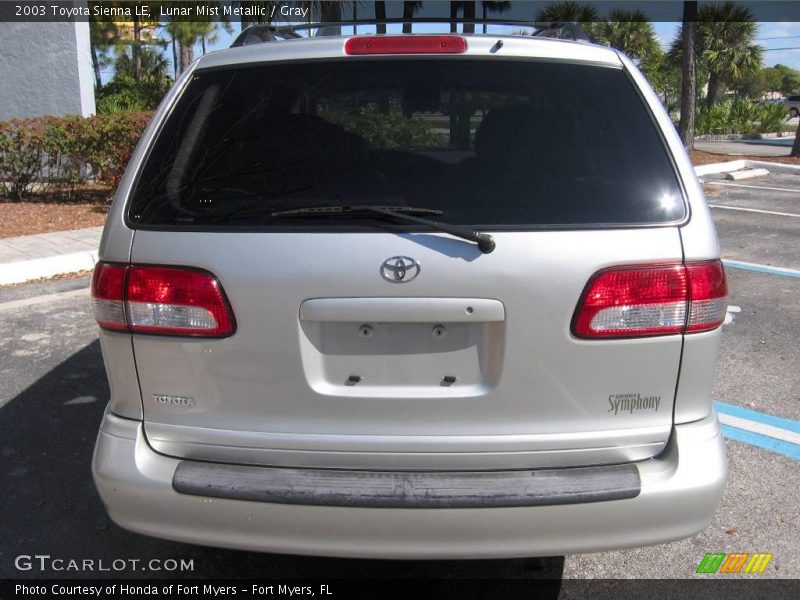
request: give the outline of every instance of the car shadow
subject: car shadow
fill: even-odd
[[[0,538],[0,578],[150,578],[163,577],[182,578],[360,580],[370,579],[403,580],[419,579],[436,580],[446,593],[448,583],[460,579],[516,580],[517,584],[503,597],[515,597],[514,589],[527,598],[537,588],[536,597],[541,597],[541,584],[557,595],[565,558],[453,561],[400,561],[317,558],[226,550],[158,540],[125,531],[109,521],[91,478],[91,459],[96,434],[109,393],[99,342],[95,341],[66,360],[0,408],[0,476],[3,483],[0,502],[4,533]],[[71,559],[101,561],[108,569],[116,559],[137,559],[143,562],[153,559],[193,560],[194,569],[183,572],[142,571],[142,566],[98,571],[40,569],[36,560],[18,562],[18,555],[48,555],[52,558]],[[460,589],[458,598],[482,597]]]

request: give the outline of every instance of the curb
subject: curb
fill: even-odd
[[[58,255],[37,259],[0,264],[0,285],[14,284],[42,278],[46,278],[93,269],[99,255],[96,251],[85,251],[68,254]]]
[[[767,169],[772,172],[800,174],[800,165],[790,165],[765,161],[745,159],[702,165],[695,167],[695,172],[698,177],[711,174],[726,173],[737,171],[747,168],[754,168]]]

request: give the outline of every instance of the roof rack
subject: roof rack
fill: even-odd
[[[471,24],[475,26],[501,26],[534,28],[533,34],[514,33],[505,35],[519,35],[589,42],[593,41],[576,22],[551,22],[505,21],[457,18],[453,19],[436,19],[416,18],[412,20],[399,18],[377,20],[345,20],[334,22],[322,22],[286,25],[264,24],[253,25],[243,30],[230,46],[238,47],[256,44],[310,37],[301,35],[297,32],[316,30],[314,37],[339,36],[343,27],[373,26],[393,24],[416,23],[431,23],[452,26],[458,24]]]

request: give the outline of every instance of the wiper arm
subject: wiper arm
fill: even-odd
[[[415,216],[419,214],[442,215],[442,210],[402,206],[353,205],[355,206],[328,206],[312,207],[284,210],[274,212],[270,215],[274,217],[290,216],[322,216],[329,215],[333,216],[363,213],[370,213],[382,215],[395,219],[424,225],[462,239],[476,243],[483,254],[492,253],[496,246],[493,237],[489,234],[476,231],[463,227]]]

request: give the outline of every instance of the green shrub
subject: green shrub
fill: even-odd
[[[17,201],[33,191],[34,184],[41,179],[44,157],[44,123],[39,119],[14,119],[9,121],[0,122],[0,193],[13,201]]]
[[[697,135],[742,134],[749,134],[757,132],[770,132],[779,131],[786,119],[785,110],[781,105],[762,105],[749,101],[740,100],[733,102],[718,103],[709,108],[703,107],[698,109],[695,126]]]
[[[97,114],[108,114],[118,112],[137,112],[154,110],[169,89],[172,81],[163,78],[145,77],[139,80],[124,76],[118,76],[101,88],[96,95]]]
[[[701,135],[718,135],[730,132],[729,117],[730,105],[726,104],[716,104],[708,108],[703,107],[698,110],[696,118],[695,127],[696,134]]]
[[[730,105],[729,116],[728,120],[730,129],[735,133],[746,134],[752,133],[757,130],[755,124],[760,115],[759,107],[752,102],[744,101],[737,101]]]
[[[149,112],[119,112],[85,118],[80,116],[48,117],[0,122],[0,195],[16,201],[32,193],[46,191],[55,187],[71,195],[76,185],[92,180],[114,186],[118,184],[139,138],[151,116]]]
[[[760,106],[759,123],[759,131],[762,133],[771,133],[783,131],[783,127],[787,120],[787,114],[784,105],[768,104]]]

